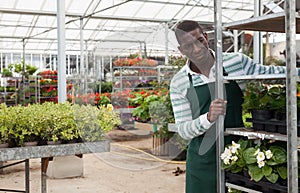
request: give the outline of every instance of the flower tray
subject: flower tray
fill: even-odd
[[[234,173],[229,172],[225,172],[225,176],[226,182],[254,190],[266,193],[288,193],[286,181],[278,182],[274,184],[264,179],[258,182],[256,182],[252,180],[250,180],[249,176],[246,176],[241,173],[234,174]]]
[[[247,118],[246,121],[248,122],[252,122],[253,124],[253,129],[256,130],[265,131],[270,132],[283,134],[287,134],[286,121],[284,120],[271,119],[269,120],[257,120],[249,118]],[[298,123],[297,128],[297,135],[300,136],[300,126]]]

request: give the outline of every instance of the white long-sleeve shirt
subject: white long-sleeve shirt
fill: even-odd
[[[178,130],[179,135],[183,138],[189,140],[202,134],[210,128],[214,123],[210,123],[207,119],[207,113],[199,116],[199,117],[193,120],[191,111],[190,104],[187,98],[187,91],[190,85],[188,74],[192,74],[192,82],[193,86],[203,85],[215,81],[215,67],[212,67],[209,77],[207,77],[201,74],[198,74],[192,71],[189,66],[190,61],[187,61],[187,64],[172,78],[170,86],[170,94],[175,120],[176,126]],[[260,64],[254,63],[252,59],[245,55],[240,53],[223,53],[223,66],[229,77],[230,76],[255,75],[262,74],[281,74],[285,73],[286,68],[283,66],[265,66]],[[300,75],[300,71],[298,68],[298,75]]]

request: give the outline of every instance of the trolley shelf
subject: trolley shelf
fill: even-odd
[[[254,130],[245,128],[226,128],[225,134],[229,134],[243,136],[250,138],[251,138],[270,139],[282,141],[287,141],[287,136],[279,133],[275,133],[263,131]],[[298,137],[298,144],[300,144],[300,137]]]
[[[255,193],[262,193],[262,192],[254,190],[247,188],[237,185],[226,182],[225,185],[228,187],[235,188],[233,189],[244,191],[242,192]]]
[[[272,74],[268,75],[270,74],[265,74],[263,75],[252,75],[236,76],[224,76],[224,80],[275,80],[280,79],[285,80],[286,76],[286,74]]]
[[[244,30],[261,31],[272,32],[276,32],[285,33],[285,12],[278,12],[280,13],[275,13],[247,19],[234,22],[229,22],[231,23],[224,24],[224,28],[229,29]],[[300,18],[298,14],[296,14],[296,33],[300,33]]]

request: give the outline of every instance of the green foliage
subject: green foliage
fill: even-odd
[[[32,65],[28,64],[25,65],[25,72],[23,72],[24,61],[22,59],[20,63],[13,64],[9,64],[9,68],[14,71],[14,72],[24,76],[33,75],[38,69],[39,68]]]
[[[111,104],[111,102],[110,98],[106,97],[108,96],[102,95],[99,97],[98,104],[98,105],[103,106],[108,106],[106,105]]]
[[[9,141],[9,136],[11,131],[10,128],[8,109],[6,105],[3,102],[0,106],[1,109],[0,112],[0,143],[8,143]]]
[[[268,96],[268,89],[267,85],[266,85],[261,82],[249,82],[246,87],[245,90],[244,98],[244,102],[242,105],[244,112],[252,112],[250,111],[254,109],[259,110],[270,109],[272,98],[269,94]]]
[[[21,146],[28,141],[35,141],[39,139],[44,139],[49,141],[68,140],[76,139],[80,137],[85,137],[87,141],[101,140],[106,132],[110,131],[115,126],[120,124],[119,114],[117,112],[113,111],[111,106],[96,108],[98,107],[87,105],[88,106],[80,105],[72,105],[68,102],[64,103],[59,103],[45,102],[47,103],[28,105],[27,107],[21,106],[8,107],[4,104],[1,104],[0,115],[0,142],[7,141],[8,137],[13,139]]]
[[[246,120],[247,118],[251,118],[252,117],[251,113],[243,113],[242,117],[245,129],[246,128],[252,128],[253,127],[253,123],[251,122],[247,122]]]
[[[159,101],[160,99],[160,97],[156,95],[151,95],[144,98],[141,94],[137,94],[136,98],[130,100],[132,101],[131,103],[139,106],[135,108],[132,112],[132,116],[137,117],[138,120],[142,122],[146,122],[150,120],[149,106],[152,102]]]
[[[102,106],[99,110],[97,107],[89,105],[82,106],[78,105],[73,105],[72,107],[74,114],[74,116],[78,131],[83,140],[87,142],[99,141],[103,139],[105,133],[110,131],[116,126],[120,125],[121,121],[120,120],[119,113],[113,111],[111,106],[110,105],[106,107]]]
[[[228,193],[242,193],[242,191],[240,190],[235,189],[229,186],[228,189]]]
[[[72,106],[72,108],[74,113],[74,117],[77,127],[79,134],[82,138],[83,141],[91,142],[92,141],[99,141],[103,139],[104,135],[104,133],[101,128],[97,115],[98,110],[95,106],[87,105],[78,105],[76,104]]]
[[[101,93],[111,93],[112,91],[112,83],[111,81],[109,82],[102,81],[101,84]],[[95,92],[100,93],[100,83],[98,82],[96,83],[91,83],[87,86]]]
[[[257,162],[256,155],[255,153],[257,149],[253,148],[255,147],[251,147],[249,148],[248,148],[244,151],[242,155],[245,160],[246,164],[252,164]]]
[[[173,66],[177,66],[178,68],[179,69],[183,67],[186,63],[187,62],[187,58],[186,58],[182,56],[177,56],[179,57],[175,56],[170,56],[169,59],[169,65]]]
[[[275,85],[277,86],[272,86],[268,91],[268,95],[272,97],[271,102],[270,108],[274,110],[276,110],[280,112],[285,112],[286,110],[286,90],[285,86],[281,85]]]
[[[101,93],[111,93],[112,91],[112,82],[111,81],[109,82],[102,82],[101,85]]]
[[[233,142],[232,145],[227,145],[224,152],[221,156],[222,162],[222,169],[235,173],[240,172],[244,170],[248,171],[249,174],[253,180],[257,182],[261,180],[265,177],[269,181],[273,183],[277,182],[279,178],[286,179],[287,177],[287,155],[286,148],[282,147],[280,143],[269,141],[260,141],[255,144],[253,140],[241,140],[237,143]]]
[[[13,75],[12,71],[6,68],[3,68],[1,75],[2,73],[2,77],[12,77]]]

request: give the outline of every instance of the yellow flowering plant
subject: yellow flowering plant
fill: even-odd
[[[224,151],[221,155],[222,164],[222,168],[227,171],[231,171],[232,173],[236,173],[244,171],[248,171],[249,176],[250,175],[251,179],[257,182],[261,180],[265,177],[269,181],[273,183],[277,182],[279,178],[283,179],[287,179],[287,153],[285,148],[283,144],[279,142],[270,141],[264,140],[241,140],[235,144],[234,140],[230,145],[226,146]]]

